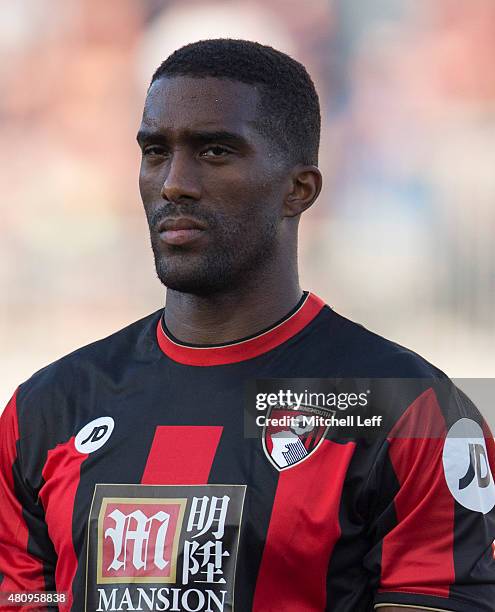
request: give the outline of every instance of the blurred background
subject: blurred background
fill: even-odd
[[[0,70],[3,93],[0,97],[1,238],[0,243],[0,402],[3,406],[17,385],[39,368],[78,347],[108,334],[163,306],[165,293],[156,276],[137,184],[140,157],[135,138],[147,86],[155,68],[174,49],[193,40],[226,36],[253,39],[287,52],[306,65],[317,86],[321,100],[323,123],[320,164],[325,178],[324,192],[302,222],[300,254],[302,285],[320,295],[340,313],[420,353],[453,377],[493,377],[495,373],[495,7],[493,0],[329,0],[57,0],[0,0]]]

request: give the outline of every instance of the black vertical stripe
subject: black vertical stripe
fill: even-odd
[[[236,441],[233,436],[226,435],[222,437],[213,465],[209,483],[239,483],[247,485],[243,514],[236,574],[235,593],[235,610],[241,612],[249,612],[252,608],[256,584],[271,516],[279,475],[278,471],[270,464],[262,449],[260,440],[252,439]],[[232,446],[237,446],[237,452],[233,450]],[[238,452],[241,445],[244,452]]]
[[[372,609],[373,597],[380,581],[382,541],[385,534],[397,524],[395,509],[392,500],[400,488],[388,457],[388,443],[382,445],[375,460],[376,450],[369,441],[361,440],[357,447],[346,476],[340,501],[339,520],[341,535],[333,550],[327,573],[327,602],[326,611],[331,612],[367,612]]]
[[[134,409],[127,410],[123,402],[112,413],[116,422],[115,429],[106,445],[98,452],[89,455],[81,467],[80,483],[75,496],[72,525],[72,535],[76,557],[79,561],[72,588],[74,596],[72,612],[81,612],[84,608],[84,598],[86,579],[86,557],[88,517],[96,483],[127,484],[139,484],[141,480],[155,434],[155,423],[151,420],[140,418],[138,427],[138,415]],[[112,455],[102,462],[102,455]],[[146,413],[149,408],[143,404],[142,408]]]

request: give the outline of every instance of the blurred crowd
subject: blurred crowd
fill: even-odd
[[[79,346],[106,335],[162,306],[165,292],[156,278],[137,186],[139,151],[134,140],[148,83],[155,68],[174,49],[193,40],[223,36],[253,39],[286,51],[308,67],[320,94],[323,123],[320,164],[326,184],[318,202],[302,221],[300,254],[303,286],[325,298],[337,311],[423,354],[453,377],[491,377],[495,371],[495,88],[495,3],[491,0],[373,0],[306,0],[90,0],[0,0],[0,65],[2,88],[0,99],[0,155],[2,202],[0,221],[0,403],[5,403],[17,384],[44,365]]]

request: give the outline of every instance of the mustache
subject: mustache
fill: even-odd
[[[160,206],[151,212],[148,218],[149,228],[156,229],[163,220],[173,217],[179,217],[183,216],[195,219],[201,222],[203,222],[210,227],[216,226],[216,216],[211,213],[211,212],[203,210],[194,205],[184,205],[169,203]]]

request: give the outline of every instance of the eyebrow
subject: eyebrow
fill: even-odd
[[[251,147],[248,142],[242,135],[236,133],[223,130],[217,130],[213,131],[187,131],[182,139],[197,145],[208,144],[214,142],[220,142],[246,149]],[[144,129],[140,129],[137,134],[136,140],[141,146],[146,143],[151,142],[157,142],[167,144],[169,140],[165,133],[158,131]]]

